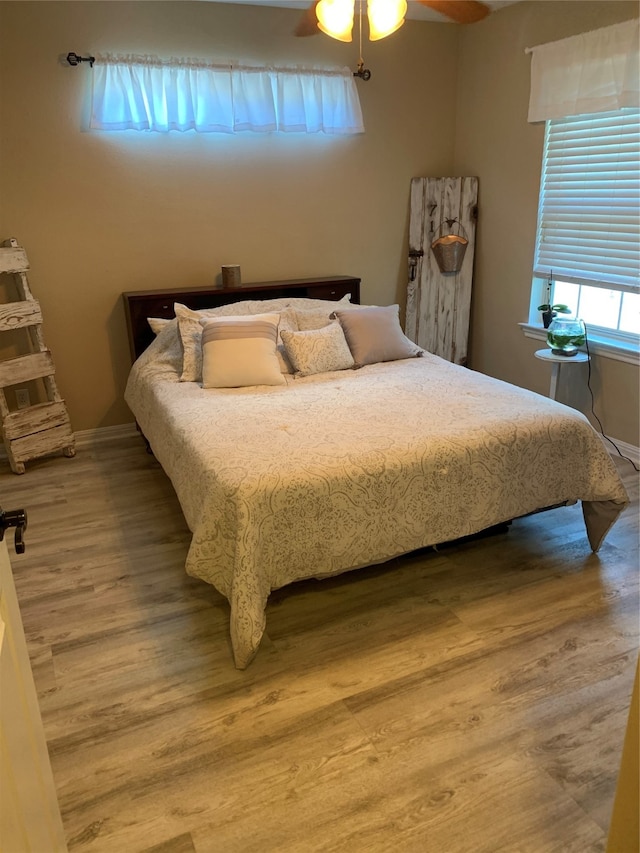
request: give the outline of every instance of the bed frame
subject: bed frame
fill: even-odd
[[[174,317],[174,302],[179,302],[194,310],[216,307],[244,300],[304,297],[336,301],[350,293],[351,302],[358,304],[360,300],[360,278],[348,276],[327,276],[316,278],[305,278],[251,283],[231,288],[213,287],[181,288],[170,290],[129,291],[122,294],[124,304],[131,358],[134,362],[151,342],[154,335],[147,321],[149,317],[170,319]]]

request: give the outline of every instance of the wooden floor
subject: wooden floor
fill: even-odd
[[[329,581],[301,583],[273,594],[267,613],[267,634],[256,659],[244,673],[234,669],[228,637],[228,605],[214,589],[185,575],[183,565],[190,537],[170,484],[137,435],[78,450],[76,459],[60,457],[29,463],[22,478],[0,466],[0,501],[4,509],[28,509],[27,553],[12,559],[69,849],[91,853],[188,853],[310,853],[314,851],[452,853],[531,853],[604,851],[638,651],[638,479],[628,462],[618,463],[633,500],[596,557],[589,551],[579,507],[563,508],[515,522],[507,534],[413,555]]]

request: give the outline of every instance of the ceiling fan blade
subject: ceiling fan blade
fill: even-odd
[[[490,12],[489,7],[484,3],[477,0],[417,0],[423,5],[440,13],[454,21],[462,24],[478,22],[488,16]]]
[[[300,37],[307,37],[321,33],[317,25],[316,7],[319,0],[315,0],[303,13],[294,32],[295,36]]]

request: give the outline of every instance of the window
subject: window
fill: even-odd
[[[522,324],[526,335],[542,337],[538,305],[548,302],[565,303],[588,324],[590,340],[601,353],[636,364],[639,347],[640,246],[639,231],[640,123],[640,20],[634,19],[526,49],[532,56],[528,122],[546,122],[538,224],[529,324]],[[550,293],[546,284],[555,281]]]
[[[600,288],[556,280],[553,289],[553,302],[566,304],[572,313],[591,325],[634,335],[640,335],[640,294],[626,293],[613,289]]]
[[[640,331],[640,109],[626,109],[610,112],[575,116],[547,121],[544,148],[534,268],[533,315],[538,305],[546,301],[546,281],[553,280],[552,303],[565,303],[576,316],[581,317],[596,336],[600,332],[624,347],[637,348]],[[529,319],[539,323],[538,314]]]

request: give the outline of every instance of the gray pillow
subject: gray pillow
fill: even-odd
[[[335,312],[342,326],[348,344],[357,366],[380,362],[390,361],[415,357],[423,355],[423,350],[403,334],[399,320],[399,305],[376,307],[364,307],[357,311],[343,311],[339,310]]]

